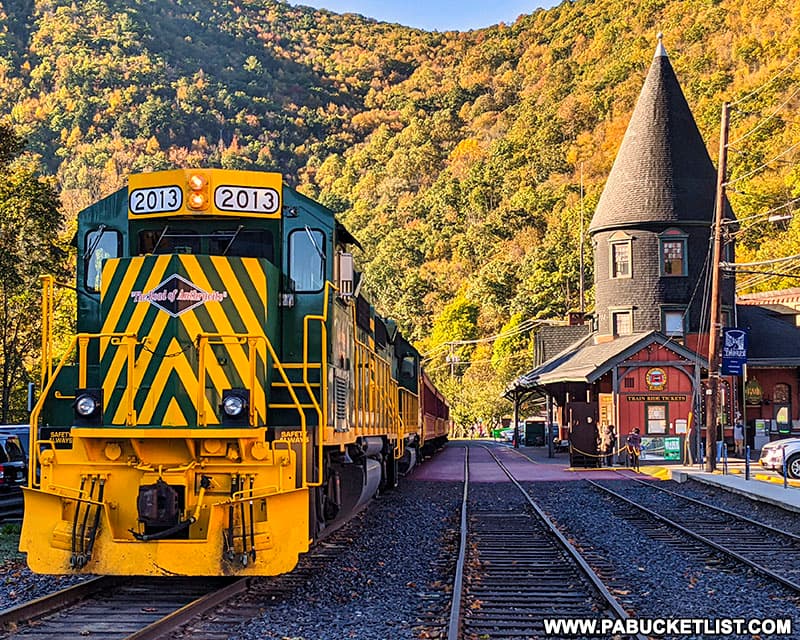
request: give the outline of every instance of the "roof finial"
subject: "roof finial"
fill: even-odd
[[[657,35],[658,43],[654,57],[666,57],[667,54],[662,42],[663,38],[663,33],[659,32]]]

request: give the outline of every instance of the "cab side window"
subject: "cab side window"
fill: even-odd
[[[99,293],[101,285],[101,276],[103,264],[106,259],[119,257],[121,244],[121,233],[115,230],[103,228],[87,232],[85,240],[85,288],[91,293]]]
[[[316,292],[321,290],[325,281],[325,237],[321,230],[305,228],[292,231],[289,236],[289,275],[294,283],[296,292]]]

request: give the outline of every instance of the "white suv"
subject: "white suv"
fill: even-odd
[[[788,477],[795,479],[800,478],[800,438],[787,438],[774,441],[764,445],[761,451],[759,462],[762,467],[782,473],[783,463],[785,456],[787,473]]]

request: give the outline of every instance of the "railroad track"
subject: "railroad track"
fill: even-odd
[[[752,519],[732,511],[654,485],[652,481],[644,481],[624,476],[630,481],[622,488],[615,482],[615,490],[596,481],[586,480],[596,489],[633,508],[652,521],[657,521],[657,526],[652,528],[655,535],[670,536],[669,532],[664,531],[664,524],[697,542],[739,562],[746,564],[760,573],[800,593],[800,536]]]
[[[27,640],[62,640],[66,638],[90,637],[94,640],[150,640],[163,637],[170,630],[247,588],[248,579],[163,577],[132,578],[98,577],[0,613],[0,627],[3,631],[2,638],[23,638]]]
[[[461,542],[454,585],[448,640],[476,638],[544,638],[544,619],[549,618],[585,618],[626,619],[628,615],[576,549],[572,546],[517,481],[505,465],[486,447],[465,449],[465,483],[461,522]],[[469,480],[470,454],[482,465],[493,461],[517,488],[503,491],[502,503],[497,499],[496,483],[476,484]]]

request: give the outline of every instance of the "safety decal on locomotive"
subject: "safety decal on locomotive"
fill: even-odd
[[[130,294],[135,303],[149,303],[164,311],[174,318],[207,302],[221,302],[229,296],[226,290],[206,292],[188,280],[177,274],[173,274],[165,280],[148,292],[134,291]]]

